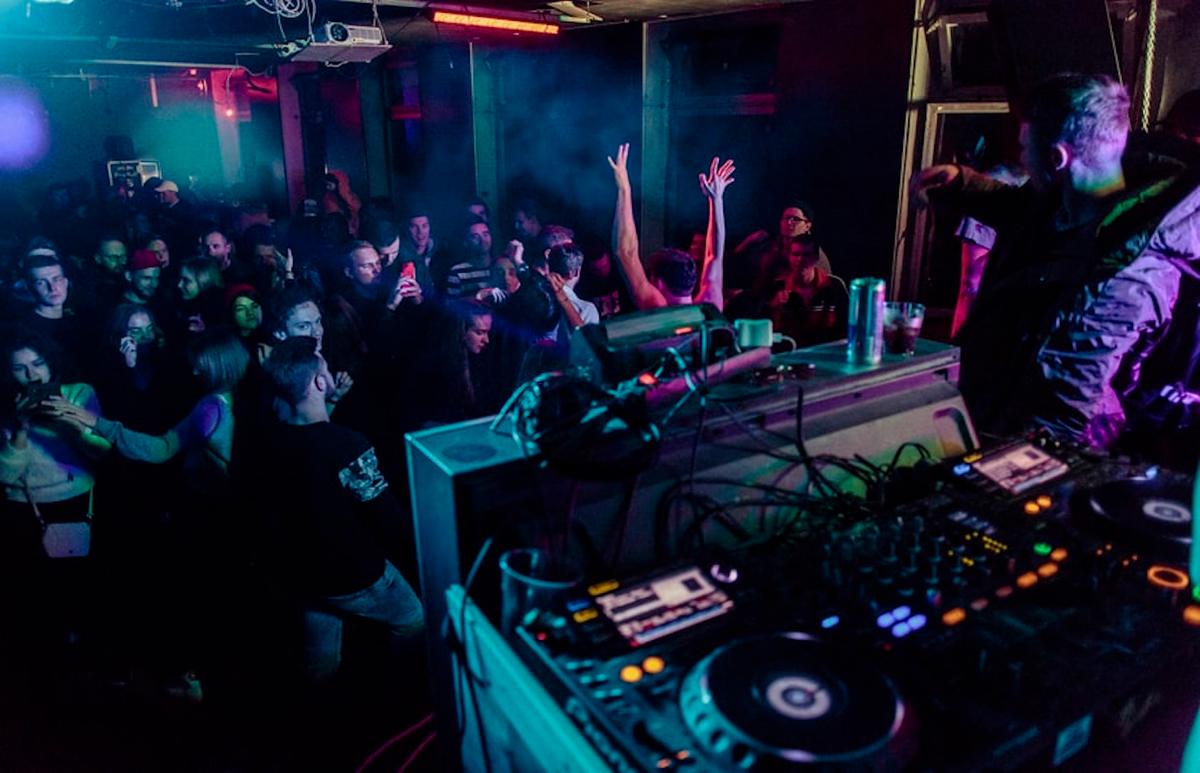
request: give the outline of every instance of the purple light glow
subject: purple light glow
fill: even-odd
[[[12,77],[0,77],[0,169],[29,169],[38,163],[48,152],[50,143],[47,116],[37,92],[23,81]]]

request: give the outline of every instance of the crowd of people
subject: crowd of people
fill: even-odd
[[[341,174],[330,174],[321,198],[308,201],[295,217],[270,218],[264,206],[229,206],[196,198],[171,180],[152,178],[136,189],[89,198],[76,186],[53,186],[36,221],[14,226],[0,244],[0,318],[4,381],[0,474],[5,494],[0,550],[19,638],[35,644],[77,642],[122,620],[155,621],[143,645],[98,634],[111,657],[152,651],[158,673],[184,695],[202,694],[202,675],[213,663],[222,623],[256,583],[271,582],[304,623],[295,642],[312,683],[328,682],[338,670],[342,618],[376,620],[400,648],[422,630],[421,604],[397,567],[412,568],[403,439],[406,431],[493,414],[520,382],[567,364],[572,331],[615,314],[681,303],[739,304],[747,316],[773,315],[780,329],[802,344],[839,338],[838,312],[844,305],[815,237],[809,205],[788,201],[777,234],[757,233],[737,249],[734,276],[725,273],[724,199],[735,165],[715,159],[698,181],[709,227],[687,248],[640,254],[625,144],[596,174],[612,175],[616,197],[614,250],[583,250],[569,225],[551,223],[538,201],[519,201],[510,226],[495,221],[485,202],[464,195],[460,223],[437,224],[423,204],[398,211],[379,201],[364,206]],[[143,591],[147,571],[156,577],[154,594]]]

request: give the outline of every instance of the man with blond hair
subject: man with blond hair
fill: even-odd
[[[914,177],[913,189],[918,202],[954,198],[967,214],[996,229],[997,237],[974,305],[956,340],[962,348],[961,388],[977,429],[990,434],[1011,434],[1035,425],[1096,448],[1112,447],[1126,423],[1127,398],[1138,385],[1142,363],[1165,334],[1179,290],[1181,267],[1200,264],[1200,171],[1183,161],[1158,154],[1125,153],[1129,130],[1129,98],[1123,86],[1107,76],[1069,74],[1052,77],[1033,88],[1023,106],[1020,133],[1022,162],[1031,179],[1021,187],[1002,184],[964,167],[945,165],[923,170]]]

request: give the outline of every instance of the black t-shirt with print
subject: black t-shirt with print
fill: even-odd
[[[270,446],[272,478],[267,484],[266,506],[270,508],[281,562],[294,574],[303,590],[316,596],[342,595],[366,588],[382,575],[386,558],[398,550],[404,513],[380,471],[375,451],[363,435],[342,426],[326,422],[300,426],[280,424],[273,428]]]

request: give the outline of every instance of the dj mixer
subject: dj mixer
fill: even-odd
[[[1180,474],[1095,455],[1044,436],[1033,436],[944,461],[935,467],[924,496],[864,517],[829,519],[805,539],[735,559],[713,553],[634,578],[601,580],[564,599],[560,607],[531,617],[516,631],[517,651],[613,770],[1008,770],[1062,766],[1102,736],[1126,734],[1167,685],[1189,679],[1200,647],[1200,607],[1186,571],[1191,533],[1191,481]]]

